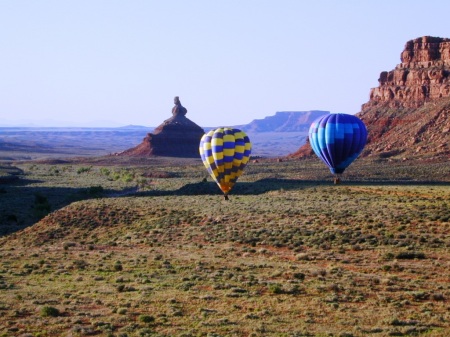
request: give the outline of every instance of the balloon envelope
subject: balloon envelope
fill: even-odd
[[[363,122],[357,116],[346,114],[329,114],[319,118],[311,124],[309,131],[309,139],[313,150],[316,154],[330,169],[333,174],[338,174],[343,173],[346,168],[355,160],[362,151],[367,141],[367,130]]]
[[[251,150],[251,144],[247,135],[242,131],[238,129],[228,128],[218,128],[203,135],[200,142],[199,149],[200,155],[203,163],[214,180],[225,195],[226,196],[232,188],[243,171],[250,158]]]

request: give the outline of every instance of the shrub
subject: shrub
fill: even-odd
[[[109,169],[105,168],[101,168],[100,171],[100,173],[106,176],[109,176],[111,172]]]
[[[301,280],[304,280],[305,278],[305,274],[300,272],[297,273],[294,273],[293,276],[295,279]]]
[[[89,172],[91,169],[91,167],[81,167],[77,170],[77,174],[86,173],[84,172]]]
[[[385,254],[384,255],[384,259],[387,260],[393,260],[395,256],[393,253],[389,252]]]
[[[121,263],[120,262],[116,262],[114,265],[114,270],[117,271],[122,271],[123,269],[123,267]]]
[[[432,295],[433,300],[438,301],[445,301],[445,296],[441,293],[437,293]]]
[[[41,316],[46,317],[56,317],[60,315],[60,311],[57,308],[49,306],[44,306],[41,310]]]
[[[276,294],[280,294],[284,293],[284,291],[282,287],[278,284],[269,284],[268,288],[271,293]]]
[[[139,317],[139,321],[145,323],[153,323],[155,320],[156,319],[152,316],[146,315],[140,315]]]
[[[118,314],[124,315],[128,312],[127,308],[119,308],[117,311]]]
[[[397,260],[398,259],[424,259],[426,258],[424,253],[422,252],[401,252],[396,255]]]
[[[134,177],[132,174],[127,172],[128,173],[125,173],[122,177],[123,182],[125,182],[125,183],[133,181]]]
[[[76,243],[72,242],[65,242],[63,245],[63,249],[66,250],[67,250],[71,247],[77,246],[76,245]]]

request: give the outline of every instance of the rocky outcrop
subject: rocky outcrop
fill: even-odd
[[[374,156],[382,158],[396,158],[404,160],[413,159],[448,159],[450,156],[450,97],[445,97],[430,101],[417,108],[392,108],[387,103],[378,106],[366,108],[358,115],[368,128],[368,141],[362,156]]]
[[[187,158],[194,157],[199,157],[199,146],[200,140],[204,133],[203,129],[195,123],[185,117],[187,110],[180,103],[178,97],[175,97],[175,105],[172,110],[173,117],[166,120],[153,131],[153,133],[148,133],[146,137],[143,139],[142,143],[135,147],[122,152],[118,155],[131,156],[154,156],[183,157]]]
[[[381,103],[388,103],[389,107],[417,108],[421,106],[426,102],[441,98],[450,96],[450,39],[437,37],[424,36],[407,42],[404,49],[401,54],[401,63],[396,66],[394,70],[381,72],[379,79],[379,87],[370,89],[370,98],[369,102],[363,105],[362,110],[368,109]]]

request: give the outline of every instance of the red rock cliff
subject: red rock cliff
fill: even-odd
[[[437,37],[424,36],[407,42],[404,49],[401,54],[401,63],[396,66],[394,70],[381,72],[379,79],[379,86],[370,90],[370,101],[361,107],[364,110],[378,104],[388,102],[389,107],[418,108],[426,102],[439,98],[450,96],[450,39]]]

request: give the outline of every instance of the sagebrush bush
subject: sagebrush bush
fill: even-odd
[[[139,317],[139,321],[145,323],[151,323],[155,321],[155,318],[153,316],[147,315],[140,315]]]
[[[41,310],[41,316],[44,317],[56,317],[60,315],[60,313],[59,309],[56,308],[51,306],[44,306]]]

